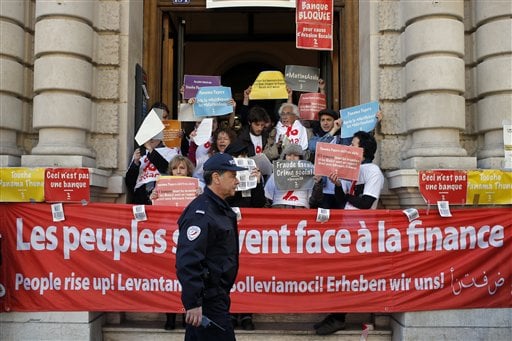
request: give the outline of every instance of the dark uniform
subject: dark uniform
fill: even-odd
[[[226,201],[219,197],[206,187],[203,193],[190,203],[178,220],[179,230],[179,235],[176,259],[177,276],[182,286],[182,302],[186,310],[202,306],[202,314],[222,327],[224,331],[214,325],[205,328],[187,325],[186,330],[185,340],[236,340],[229,315],[230,302],[229,293],[234,283],[238,272],[239,256],[238,236],[236,215]]]

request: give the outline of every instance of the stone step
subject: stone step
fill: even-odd
[[[255,331],[246,331],[238,328],[235,330],[238,341],[289,341],[294,340],[301,341],[340,340],[344,341],[353,340],[358,341],[361,337],[363,322],[374,322],[375,330],[369,332],[368,341],[391,341],[391,333],[388,315],[356,313],[346,314],[347,329],[328,336],[317,336],[314,331],[313,324],[323,319],[327,314],[295,313],[292,314],[253,314],[253,320],[256,327]],[[103,337],[105,341],[124,341],[139,340],[143,338],[154,341],[164,340],[168,341],[183,340],[184,332],[182,325],[182,314],[177,315],[176,323],[177,329],[172,331],[167,331],[162,328],[165,322],[165,313],[139,313],[127,312],[118,317],[112,316],[106,320],[110,322],[103,327]]]
[[[347,324],[346,330],[339,331],[331,335],[323,336],[316,335],[313,329],[313,323],[293,322],[258,322],[256,331],[248,331],[236,329],[235,333],[238,341],[328,341],[332,340],[347,341],[360,341],[362,332],[360,324]],[[163,329],[161,321],[130,321],[119,324],[108,324],[103,327],[103,341],[138,341],[144,339],[154,341],[182,341],[184,338],[184,330],[181,326],[175,330],[169,331]],[[391,330],[377,330],[369,331],[367,341],[391,341]]]
[[[328,313],[289,313],[287,314],[253,314],[253,321],[256,323],[264,322],[277,323],[287,322],[306,323],[315,323],[323,319]],[[146,313],[134,312],[125,312],[121,320],[124,322],[151,321],[162,321],[162,326],[165,321],[166,317],[164,313],[152,313],[144,312]],[[376,318],[369,313],[349,313],[346,317],[346,322],[352,324],[360,324],[373,321],[372,320]],[[177,314],[177,321],[181,320],[181,314]]]

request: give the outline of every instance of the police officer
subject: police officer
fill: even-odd
[[[236,340],[229,314],[230,302],[229,293],[237,275],[239,263],[238,250],[238,235],[236,215],[228,204],[225,199],[234,195],[239,182],[236,178],[236,171],[247,169],[238,167],[230,154],[218,153],[210,157],[203,166],[206,187],[203,193],[191,202],[178,220],[179,230],[176,259],[177,276],[182,286],[182,302],[186,311],[185,320],[187,324],[185,340]]]

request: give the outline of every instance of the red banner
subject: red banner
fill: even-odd
[[[512,213],[510,209],[453,209],[451,218],[442,218],[432,212],[420,211],[419,219],[409,222],[401,211],[377,210],[357,211],[332,210],[330,220],[325,223],[316,223],[316,210],[257,209],[241,209],[242,219],[239,224],[240,256],[240,271],[232,293],[232,312],[278,313],[303,312],[387,312],[450,309],[512,307]],[[0,204],[1,263],[0,268],[0,285],[6,290],[0,290],[0,311],[128,311],[181,312],[180,285],[175,276],[176,221],[183,209],[154,206],[146,206],[148,221],[138,222],[133,220],[132,205],[114,204],[64,204],[65,222],[53,222],[50,204]]]

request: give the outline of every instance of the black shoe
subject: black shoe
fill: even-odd
[[[326,321],[332,317],[332,314],[327,315],[322,321],[321,319],[321,321],[314,324],[313,327],[315,330],[319,328],[319,327],[325,323],[326,323]]]
[[[331,315],[330,315],[325,319],[324,319],[316,329],[316,334],[319,335],[327,335],[332,334],[337,331],[345,329],[345,321],[340,320]]]
[[[254,330],[255,328],[253,321],[251,316],[245,316],[247,317],[243,317],[241,321],[241,325],[244,330]]]
[[[166,322],[164,326],[164,329],[167,330],[174,330],[175,328],[176,314],[172,313],[166,313]]]

